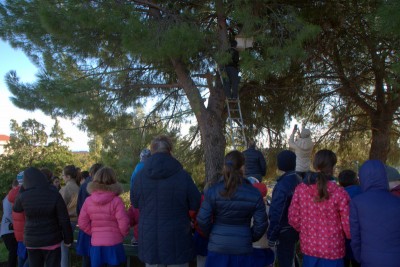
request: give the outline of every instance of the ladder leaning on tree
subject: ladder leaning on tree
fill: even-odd
[[[241,147],[246,150],[247,146],[247,141],[245,136],[243,119],[240,104],[239,98],[231,99],[227,97],[225,99],[228,112],[228,118],[229,128],[228,133],[230,140],[231,138],[232,145],[235,150]],[[217,64],[217,71],[221,80],[221,84],[225,87],[225,84],[223,76],[226,75],[224,69]]]
[[[240,101],[239,98],[235,99],[230,99],[226,98],[226,102],[228,113],[228,117],[229,129],[228,134],[231,140],[233,148],[237,149],[240,147],[244,149],[248,148],[247,147],[247,144],[245,136],[243,119],[240,105]]]

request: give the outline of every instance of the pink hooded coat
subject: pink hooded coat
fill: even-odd
[[[315,202],[314,200],[317,195],[317,188],[316,184],[307,185],[303,183],[297,186],[290,206],[288,215],[289,223],[294,229],[300,233],[300,242],[301,250],[305,255],[326,259],[339,259],[345,257],[345,237],[350,238],[349,211],[349,204],[350,200],[349,196],[344,189],[338,186],[333,182],[328,182],[329,199],[322,202]]]
[[[111,246],[122,243],[124,238],[129,233],[129,219],[122,201],[118,195],[123,191],[119,184],[106,185],[95,182],[88,183],[88,191],[90,195],[85,201],[79,215],[78,222],[79,228],[89,235],[91,235],[91,244],[94,246]]]

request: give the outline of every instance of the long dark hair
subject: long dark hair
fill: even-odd
[[[333,169],[337,162],[336,154],[332,151],[327,149],[323,149],[318,151],[314,156],[313,167],[318,173],[316,184],[317,184],[318,195],[315,200],[317,202],[322,202],[329,199],[329,195],[327,185],[333,174]]]
[[[238,185],[242,183],[243,175],[243,171],[242,167],[243,167],[245,163],[245,159],[242,153],[236,150],[233,150],[226,155],[224,161],[223,175],[224,181],[224,186],[225,184],[224,190],[220,193],[222,197],[230,198],[236,191]]]

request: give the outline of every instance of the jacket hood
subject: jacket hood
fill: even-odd
[[[156,179],[156,180],[168,178],[175,174],[179,172],[183,169],[182,165],[173,157],[167,153],[156,153],[149,158],[144,162],[144,166],[142,170],[150,179]]]
[[[389,187],[387,177],[385,166],[380,160],[367,160],[360,168],[359,172],[360,184],[363,192],[371,190],[383,190],[388,191]]]
[[[91,194],[91,199],[96,203],[100,205],[104,205],[111,202],[116,196],[116,194],[112,192],[108,191],[96,191]]]
[[[13,187],[9,192],[7,196],[9,202],[14,203],[17,195],[21,187],[22,186],[16,186],[18,187]]]
[[[34,167],[31,167],[24,171],[23,187],[27,190],[31,188],[38,187],[46,186],[49,184],[48,181],[47,177],[38,169]]]
[[[121,185],[118,183],[113,184],[109,185],[101,184],[97,182],[89,182],[87,188],[87,192],[90,194],[94,194],[92,193],[100,191],[103,192],[110,192],[114,194],[112,195],[119,195],[123,193],[123,189]]]
[[[304,130],[303,128],[300,134],[300,137],[303,138],[307,138],[311,136],[311,131],[308,129],[304,128]]]
[[[296,164],[296,157],[295,153],[289,150],[284,150],[277,155],[277,161],[278,169],[286,172],[295,170]]]
[[[385,165],[386,170],[387,178],[389,182],[396,181],[400,181],[400,175],[399,171],[395,168],[387,165]]]

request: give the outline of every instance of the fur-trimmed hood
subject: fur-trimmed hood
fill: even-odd
[[[110,185],[100,184],[96,182],[90,182],[88,185],[87,190],[90,195],[91,193],[91,197],[94,202],[99,204],[102,205],[106,204],[112,201],[116,196],[120,195],[123,191],[122,186],[118,183],[112,184]]]
[[[95,191],[99,191],[112,192],[116,194],[114,195],[119,195],[123,193],[123,189],[121,185],[118,183],[113,184],[109,185],[101,184],[97,182],[93,181],[91,182],[89,182],[87,187],[87,191],[89,194],[93,194]]]

